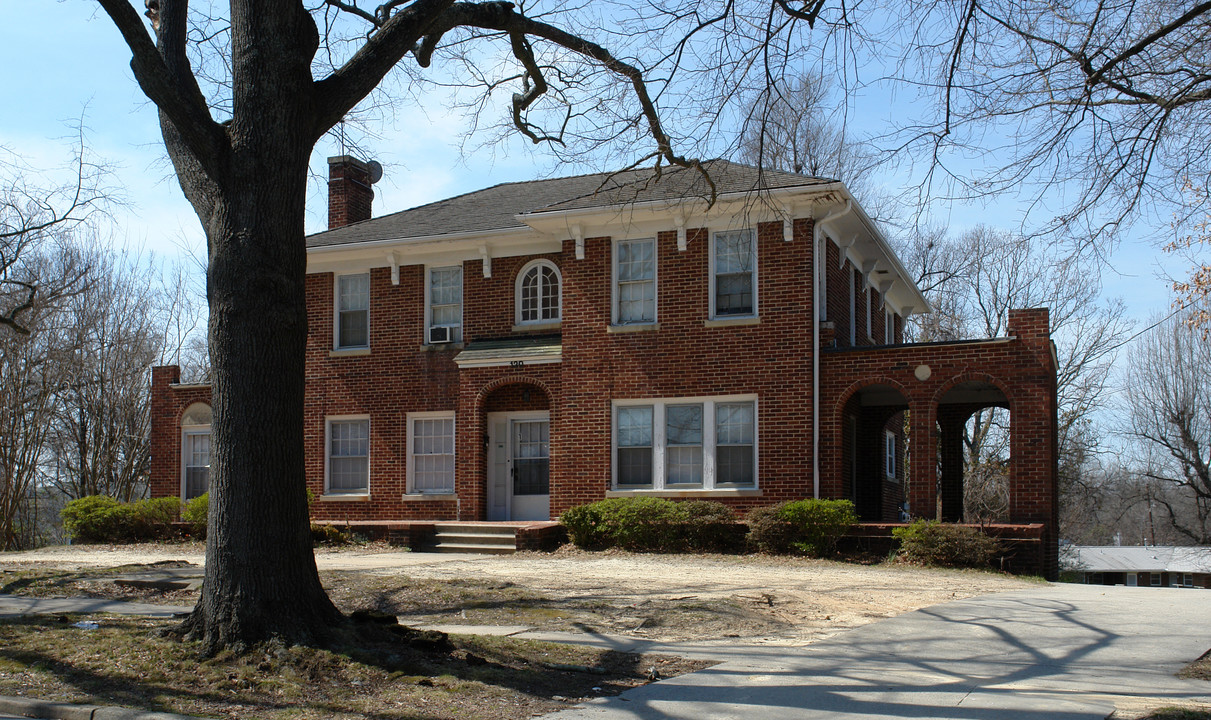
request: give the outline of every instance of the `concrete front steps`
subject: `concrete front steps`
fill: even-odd
[[[419,550],[428,552],[494,554],[511,554],[517,551],[516,540],[517,526],[503,523],[461,523],[439,522],[434,524],[434,534]]]

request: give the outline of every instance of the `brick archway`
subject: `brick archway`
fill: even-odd
[[[860,520],[878,522],[898,520],[904,497],[904,469],[902,460],[905,447],[904,412],[909,409],[909,400],[901,383],[892,377],[873,377],[855,382],[837,400],[830,415],[839,421],[840,451],[836,454],[840,461],[836,464],[841,490],[836,496],[852,500]]]

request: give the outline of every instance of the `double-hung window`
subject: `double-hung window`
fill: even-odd
[[[885,309],[884,318],[884,343],[887,345],[895,344],[895,316],[890,309]]]
[[[666,486],[683,485],[701,487],[703,480],[703,404],[691,404],[689,405],[669,405],[665,407],[666,471],[665,478]]]
[[[617,401],[614,406],[614,485],[617,490],[659,490],[755,488],[757,479],[757,423],[755,398],[750,397],[696,398],[638,401]]]
[[[327,423],[327,465],[325,494],[333,495],[365,495],[369,493],[369,417],[330,418]]]
[[[181,419],[182,439],[182,492],[181,497],[186,500],[198,497],[208,492],[211,457],[211,435],[212,409],[207,403],[198,402],[190,405],[182,415]]]
[[[408,493],[413,494],[430,494],[453,493],[455,489],[454,417],[452,413],[408,413],[408,459]]]
[[[614,323],[619,324],[655,323],[656,317],[656,243],[654,238],[630,240],[620,240],[615,245],[615,281],[614,298],[615,302]]]
[[[636,488],[651,487],[653,480],[653,447],[654,433],[653,420],[654,416],[653,407],[649,405],[620,407],[616,409],[616,475],[617,485],[622,488]]]
[[[336,280],[336,314],[335,345],[336,349],[365,348],[369,346],[369,311],[370,277],[368,273],[349,275],[339,275]]]
[[[429,279],[427,297],[428,323],[427,328],[448,328],[450,342],[462,342],[462,332],[463,272],[461,266],[429,268],[428,275]]]
[[[751,229],[714,232],[712,241],[711,271],[711,309],[713,317],[752,316],[757,315],[757,262],[755,232]]]

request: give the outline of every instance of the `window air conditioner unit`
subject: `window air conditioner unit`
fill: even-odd
[[[435,344],[449,343],[453,341],[452,332],[452,328],[444,326],[430,327],[428,333],[428,344]]]

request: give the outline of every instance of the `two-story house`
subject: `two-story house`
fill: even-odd
[[[1044,311],[1014,311],[1010,339],[910,346],[902,343],[905,318],[930,307],[873,222],[839,182],[715,161],[708,163],[709,179],[690,169],[641,170],[504,184],[378,218],[371,218],[371,170],[355,158],[330,159],[330,230],[308,237],[306,427],[307,477],[314,519],[356,522],[422,520],[547,520],[576,505],[609,497],[645,495],[719,500],[740,509],[813,496],[853,498],[867,521],[896,521],[906,501],[912,515],[961,520],[961,467],[953,425],[987,404],[1011,407],[1024,490],[1013,521],[1054,523],[1054,446],[1043,436],[1054,429],[1054,369]],[[158,368],[154,377],[152,494],[190,497],[205,491],[208,462],[209,387],[179,385],[176,368]],[[908,477],[928,479],[905,491],[906,416],[914,446],[939,448],[912,453]]]

